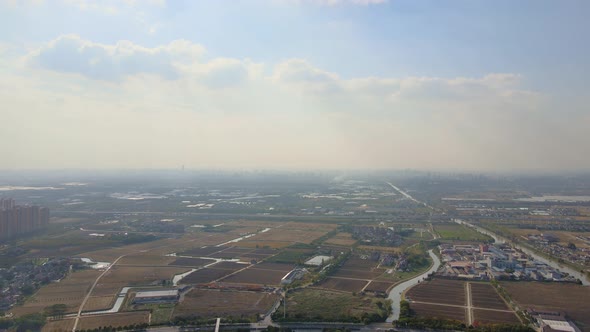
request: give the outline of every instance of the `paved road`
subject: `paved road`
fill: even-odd
[[[122,258],[126,256],[127,255],[121,255],[99,275],[96,279],[88,292],[82,302],[77,313],[72,330],[74,332],[75,332],[80,319],[83,308],[88,300],[92,292],[96,286],[99,280]]]
[[[467,282],[466,284],[465,282],[466,300],[467,320],[468,326],[471,326],[473,323],[473,314],[472,303],[471,288],[471,284]]]

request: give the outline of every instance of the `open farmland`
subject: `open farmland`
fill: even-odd
[[[214,262],[214,260],[196,258],[180,257],[167,265],[174,266],[197,267],[203,266]]]
[[[450,240],[472,242],[486,242],[492,239],[486,235],[482,234],[471,228],[466,226],[453,223],[448,224],[436,224],[434,228],[435,228],[435,232],[439,234],[441,240]]]
[[[406,293],[406,297],[414,301],[433,303],[437,303],[457,305],[465,305],[465,299],[464,282],[460,281],[440,279],[435,279],[421,283],[413,287]]]
[[[366,287],[365,291],[372,292],[387,292],[394,284],[395,283],[377,281],[373,281]]]
[[[501,282],[501,286],[505,289],[514,301],[524,308],[533,308],[538,310],[561,311],[565,312],[583,331],[590,331],[590,312],[587,301],[590,297],[590,287],[581,286],[576,284],[556,283],[526,282]]]
[[[159,255],[129,255],[124,257],[118,261],[117,265],[145,266],[165,266],[174,261],[174,257],[165,256]]]
[[[383,300],[370,296],[360,296],[345,292],[336,292],[327,290],[311,289],[303,289],[288,293],[287,302],[287,320],[320,321],[350,321],[351,318],[360,321],[364,313],[371,314],[379,312],[378,303],[383,303]],[[282,317],[283,305],[277,310],[277,318]]]
[[[278,295],[274,294],[259,292],[225,291],[194,289],[185,295],[184,299],[176,308],[172,315],[176,317],[180,316],[211,317],[250,317],[259,314],[264,314],[273,306],[278,299]]]
[[[432,304],[422,303],[411,303],[410,307],[417,317],[437,318],[441,318],[457,320],[465,322],[465,308],[460,307],[456,306],[452,306]]]
[[[511,310],[508,306],[496,291],[492,285],[487,283],[475,283],[471,282],[470,285],[471,289],[472,305],[475,307],[496,309],[505,310]]]
[[[317,287],[326,289],[333,290],[348,292],[360,292],[367,283],[367,281],[361,280],[338,278],[329,277],[322,281]]]
[[[514,312],[507,312],[487,310],[477,309],[473,308],[474,320],[474,324],[478,323],[481,324],[498,324],[502,323],[509,324],[520,324],[520,321]]]
[[[254,284],[269,285],[278,285],[283,277],[286,273],[282,271],[257,269],[253,268],[249,268],[232,275],[222,280],[223,282],[238,283]]]
[[[78,330],[97,329],[95,328],[111,326],[114,327],[138,325],[140,324],[149,323],[149,317],[150,313],[147,311],[136,311],[134,312],[126,312],[111,314],[100,315],[82,316],[77,327]]]
[[[352,234],[340,232],[341,233],[338,233],[334,236],[325,241],[326,244],[329,244],[342,246],[346,246],[346,247],[354,245],[354,244],[358,241],[352,238]]]
[[[43,327],[42,332],[58,332],[71,331],[73,327],[74,323],[74,319],[61,319],[63,320],[48,321]]]
[[[248,266],[244,264],[239,264],[228,262],[223,262],[213,265],[212,267],[200,269],[188,275],[182,279],[182,284],[191,284],[208,283],[220,279]]]

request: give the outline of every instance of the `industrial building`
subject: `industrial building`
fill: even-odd
[[[175,289],[176,290],[167,290],[145,291],[137,292],[133,300],[133,304],[138,304],[161,303],[173,303],[178,302],[179,298],[179,291]]]

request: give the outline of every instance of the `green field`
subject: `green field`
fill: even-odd
[[[337,292],[314,289],[305,289],[289,293],[287,297],[287,308],[285,321],[324,321],[355,322],[382,321],[387,317],[389,305],[386,299],[365,296],[353,295],[349,293]],[[282,304],[272,317],[279,321],[283,320],[284,307]]]
[[[434,226],[435,232],[439,235],[441,240],[469,241],[472,242],[490,242],[494,239],[486,235],[480,233],[475,230],[463,225],[451,223],[449,224],[435,224]]]

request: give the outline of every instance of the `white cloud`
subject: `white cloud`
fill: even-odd
[[[127,42],[105,45],[72,36],[61,36],[26,56],[28,67],[13,66],[13,55],[0,55],[0,100],[4,101],[0,131],[11,140],[0,140],[0,149],[8,152],[5,167],[30,167],[38,164],[48,167],[176,167],[182,163],[190,167],[339,168],[485,168],[538,167],[559,168],[590,167],[589,161],[580,158],[580,151],[590,150],[590,143],[585,138],[590,119],[573,114],[556,121],[546,96],[527,89],[520,74],[493,73],[479,77],[365,77],[347,78],[315,66],[302,59],[289,59],[274,65],[226,57],[208,58],[203,46],[182,40],[151,48]],[[558,152],[559,158],[546,158],[548,149]],[[62,151],[58,157],[53,151],[57,145]]]
[[[178,62],[193,62],[204,53],[204,48],[184,40],[174,41],[167,45],[154,48],[143,47],[128,41],[121,41],[114,45],[106,45],[84,40],[75,35],[61,36],[45,45],[36,51],[28,55],[28,62],[35,66],[54,71],[70,73],[77,73],[90,78],[106,80],[119,80],[126,76],[144,73],[150,73],[168,79],[177,78],[180,74],[177,67]]]

